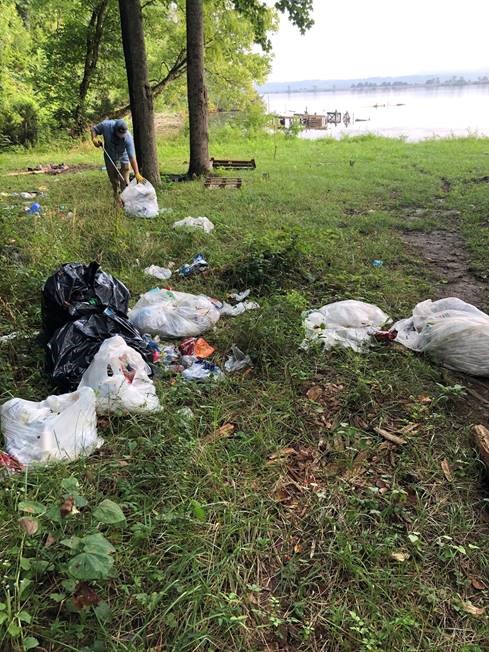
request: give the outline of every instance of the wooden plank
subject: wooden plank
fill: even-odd
[[[242,179],[240,178],[209,176],[205,178],[204,187],[209,188],[241,188],[242,184]]]
[[[212,167],[218,169],[216,168],[233,169],[256,169],[255,159],[247,160],[216,159],[211,158]]]

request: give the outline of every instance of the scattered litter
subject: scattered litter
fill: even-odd
[[[177,410],[177,413],[183,421],[187,422],[191,421],[196,417],[190,407],[184,407]]]
[[[476,376],[489,376],[489,316],[472,305],[457,298],[451,297],[435,301],[427,300],[416,305],[410,318],[404,319],[394,324],[393,329],[397,331],[396,341],[415,351],[430,354],[445,367]]]
[[[177,270],[180,276],[186,278],[190,276],[204,272],[208,269],[208,264],[203,255],[199,253],[195,255],[190,264],[184,264]]]
[[[372,335],[390,320],[389,316],[375,305],[355,300],[345,300],[326,305],[318,310],[313,310],[303,313],[303,324],[306,335],[301,348],[308,348],[308,341],[321,341],[324,345],[325,350],[329,350],[337,345],[360,352],[370,340]]]
[[[89,455],[103,444],[103,440],[97,436],[95,402],[95,392],[90,388],[86,387],[75,392],[58,396],[50,396],[42,402],[36,402],[15,398],[8,401],[1,407],[1,425],[5,440],[7,452],[14,457],[22,464],[29,464],[33,462],[45,462],[57,460],[70,460]]]
[[[129,318],[133,325],[141,332],[173,338],[194,337],[199,335],[213,327],[219,319],[219,312],[209,298],[205,296],[154,288],[142,295],[134,307],[129,313]]]
[[[206,233],[210,233],[214,228],[214,224],[206,217],[187,217],[183,219],[175,222],[174,221],[173,228],[176,229],[186,228],[191,229],[201,229]]]
[[[122,192],[120,197],[123,202],[125,211],[127,215],[135,217],[148,218],[155,218],[159,213],[159,211],[156,192],[152,184],[147,180],[138,184],[134,178]]]
[[[226,371],[230,373],[236,372],[253,366],[250,356],[242,352],[234,343],[231,347],[231,353],[228,357],[226,361],[224,366]]]
[[[379,259],[376,259],[372,261],[372,265],[377,268],[379,268],[383,266],[383,260]]]
[[[203,381],[208,380],[217,380],[223,377],[224,375],[221,369],[213,363],[206,360],[196,360],[192,365],[183,371],[182,375],[185,380]]]
[[[70,263],[62,265],[56,272],[47,279],[42,289],[42,314],[43,328],[47,337],[51,336],[54,331],[70,321],[96,313],[102,313],[109,306],[126,316],[130,294],[123,283],[108,273],[103,271],[97,262],[92,262],[87,266],[80,263]]]
[[[216,350],[203,338],[190,337],[183,340],[179,345],[179,350],[182,356],[194,356],[201,359],[210,357]]]
[[[90,387],[95,391],[97,414],[106,414],[111,412],[138,413],[154,412],[160,410],[160,405],[153,382],[149,377],[151,370],[138,352],[130,348],[120,336],[115,336],[103,342],[90,365],[83,375],[78,388]]]
[[[7,453],[0,451],[0,469],[3,469],[7,474],[11,474],[23,471],[23,465],[19,462],[12,456]]]
[[[150,276],[156,277],[160,280],[167,280],[173,275],[170,269],[153,265],[152,265],[144,269],[144,273]]]
[[[139,352],[147,362],[151,362],[153,358],[153,351],[137,330],[126,317],[110,308],[106,308],[103,314],[93,314],[68,323],[55,332],[47,345],[47,368],[56,384],[63,388],[73,388],[77,386],[86,370],[89,366],[103,341],[119,334],[129,346]]]
[[[235,317],[240,315],[249,310],[256,310],[260,308],[259,304],[255,302],[251,301],[243,301],[233,306],[229,303],[223,302],[222,306],[220,309],[220,314],[224,316],[230,316]]]
[[[41,212],[42,208],[40,204],[36,202],[31,205],[31,206],[24,209],[27,214],[38,214]]]
[[[251,291],[252,290],[248,289],[240,293],[231,293],[228,297],[232,299],[236,302],[240,302],[247,298],[250,294]]]

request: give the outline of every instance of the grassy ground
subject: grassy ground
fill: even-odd
[[[233,341],[254,358],[252,374],[229,376],[222,384],[198,385],[161,379],[156,382],[164,412],[156,416],[101,419],[98,427],[106,445],[91,458],[5,478],[1,486],[0,529],[3,603],[0,607],[0,649],[15,650],[38,643],[46,650],[367,651],[428,650],[475,652],[488,649],[488,499],[483,469],[470,442],[470,425],[480,420],[458,386],[462,381],[433,363],[400,348],[377,345],[367,353],[301,351],[301,310],[350,297],[375,303],[395,318],[407,316],[417,300],[437,297],[436,279],[399,237],[403,229],[432,229],[444,226],[439,207],[461,210],[457,223],[479,279],[489,274],[488,187],[470,180],[489,174],[489,142],[475,139],[435,141],[418,144],[372,138],[309,142],[270,137],[246,138],[228,130],[213,134],[213,156],[257,159],[258,170],[245,173],[242,191],[206,191],[199,182],[165,185],[159,194],[160,206],[173,209],[153,221],[129,220],[111,206],[107,178],[100,169],[58,176],[2,177],[1,192],[47,187],[42,216],[26,216],[16,198],[0,197],[0,332],[32,333],[40,327],[40,284],[61,262],[96,260],[127,284],[135,298],[153,284],[141,271],[149,264],[183,263],[201,250],[209,258],[211,273],[188,280],[172,279],[173,288],[223,297],[230,289],[250,287],[262,310],[221,321],[209,336],[221,362]],[[91,583],[102,604],[76,610],[68,567],[71,551],[61,540],[102,531],[115,548],[111,579]],[[0,398],[43,399],[52,388],[42,372],[43,352],[33,337],[0,345]],[[19,501],[31,500],[55,509],[73,489],[73,476],[88,505],[59,523],[41,514],[39,532],[27,537],[18,526]],[[0,173],[42,162],[99,163],[97,151],[87,146],[2,156]],[[161,141],[160,156],[164,172],[184,172],[187,154],[184,139]],[[217,225],[213,235],[174,233],[171,222],[188,215],[206,215]],[[98,525],[92,509],[106,497],[121,505],[127,521],[123,526]],[[396,447],[383,441],[372,429],[377,426],[405,432],[406,446]],[[221,437],[215,432],[227,422],[236,426],[233,437]],[[406,209],[429,209],[421,217],[406,221]],[[187,422],[177,412],[190,406],[196,418]],[[383,268],[373,268],[372,259],[383,259]]]

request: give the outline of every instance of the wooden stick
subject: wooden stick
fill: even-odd
[[[374,427],[373,430],[382,437],[388,441],[396,445],[402,445],[407,443],[406,440],[394,434],[379,427]]]

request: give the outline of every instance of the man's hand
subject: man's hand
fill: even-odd
[[[136,173],[135,176],[136,181],[138,184],[141,183],[145,183],[146,181],[146,180],[140,173]]]
[[[94,146],[94,147],[98,148],[103,146],[103,144],[101,140],[97,138],[92,138],[92,142]]]

